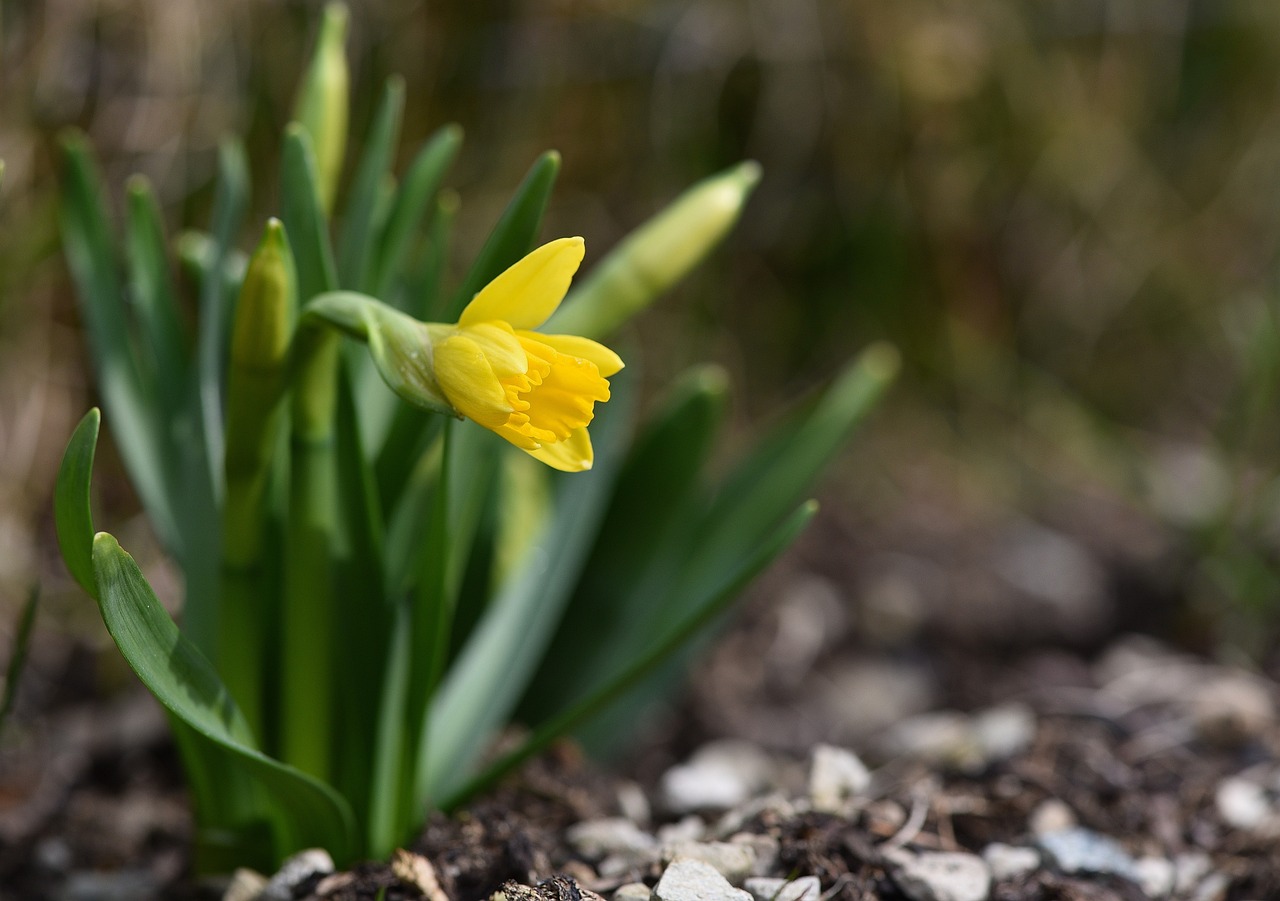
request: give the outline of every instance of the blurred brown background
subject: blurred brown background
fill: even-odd
[[[1118,627],[1161,630],[1204,648],[1268,654],[1276,623],[1278,514],[1276,385],[1280,370],[1274,265],[1280,233],[1280,6],[1261,0],[692,0],[559,0],[555,2],[381,2],[352,3],[353,135],[361,135],[385,77],[400,72],[408,82],[401,163],[433,128],[454,120],[466,129],[464,152],[449,182],[462,196],[457,269],[472,255],[525,169],[542,149],[558,148],[565,162],[545,233],[585,235],[589,262],[691,182],[745,158],[760,160],[766,176],[727,245],[638,325],[650,370],[663,374],[711,358],[732,372],[740,429],[766,419],[873,339],[888,338],[904,351],[904,380],[827,485],[827,512],[799,558],[859,607],[860,625],[889,642],[957,609],[983,623],[958,633],[995,644],[1035,634],[1084,642]],[[171,231],[204,222],[218,137],[238,131],[249,141],[258,217],[272,213],[277,144],[319,16],[318,4],[261,0],[56,0],[0,4],[0,349],[0,609],[12,610],[34,580],[44,583],[56,621],[93,620],[86,604],[67,588],[53,544],[48,499],[63,442],[92,396],[56,232],[56,133],[70,124],[87,130],[117,191],[131,172],[145,172],[159,189]],[[124,486],[107,487],[107,501],[126,519],[133,509]]]

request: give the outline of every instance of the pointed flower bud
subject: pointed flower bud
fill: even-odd
[[[476,295],[455,324],[422,323],[372,298],[344,291],[321,295],[308,305],[305,313],[366,341],[383,380],[402,398],[415,405],[472,419],[551,467],[565,471],[581,471],[592,467],[593,453],[587,427],[594,417],[594,405],[610,399],[608,378],[623,368],[623,362],[612,350],[592,340],[574,335],[549,335],[534,331],[555,311],[584,255],[582,238],[564,238],[539,247],[505,271]]]
[[[746,201],[760,178],[760,165],[750,160],[693,185],[669,206],[631,233],[591,271],[550,324],[555,329],[596,338],[607,336],[681,280],[696,265],[722,240],[737,220]]]
[[[303,126],[311,138],[314,150],[322,205],[326,213],[332,210],[344,156],[347,133],[349,98],[349,72],[344,48],[348,16],[346,5],[331,2],[326,8],[314,53],[300,89],[293,118]]]

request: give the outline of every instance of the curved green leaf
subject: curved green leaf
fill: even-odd
[[[353,817],[345,800],[325,784],[258,752],[244,719],[207,659],[183,636],[155,596],[132,557],[107,533],[99,533],[93,540],[92,556],[101,613],[111,636],[133,670],[165,708],[201,738],[213,744],[225,761],[247,773],[262,791],[261,816],[274,825],[277,857],[308,846],[324,846],[337,858],[348,859],[356,849]]]
[[[91,596],[97,596],[93,570],[92,549],[94,532],[90,502],[90,483],[101,417],[99,409],[94,407],[81,420],[68,443],[59,471],[55,488],[55,523],[59,547],[68,569],[77,582]]]

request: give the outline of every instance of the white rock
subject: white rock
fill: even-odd
[[[643,883],[637,882],[632,882],[618,887],[613,893],[612,897],[613,901],[650,901],[651,895],[651,889]]]
[[[870,771],[856,754],[846,749],[819,743],[813,750],[808,779],[808,791],[814,809],[820,812],[839,813],[850,799],[865,796],[871,784]]]
[[[1134,861],[1134,872],[1137,882],[1147,896],[1153,899],[1162,899],[1167,897],[1173,892],[1176,876],[1176,870],[1173,862],[1163,857],[1145,856]]]
[[[890,857],[895,866],[890,876],[904,894],[915,901],[985,901],[991,894],[991,871],[983,859],[973,854],[944,852],[925,852],[916,854],[900,850],[891,853]]]
[[[680,859],[701,861],[711,866],[733,885],[741,885],[748,876],[752,875],[756,862],[756,853],[754,847],[748,844],[723,842],[682,842],[664,846],[661,855],[663,862],[670,863]]]
[[[759,795],[733,808],[722,815],[714,824],[707,836],[715,838],[722,838],[738,833],[749,820],[767,811],[774,813],[779,819],[784,820],[794,817],[799,811],[796,804],[788,800],[786,796],[778,792],[773,792],[763,795]]]
[[[982,852],[982,857],[987,863],[995,880],[1000,881],[1011,880],[1035,870],[1040,866],[1041,854],[1033,848],[1014,846],[996,842],[988,845]]]
[[[973,717],[971,724],[979,748],[986,763],[1008,759],[1026,750],[1035,738],[1036,719],[1031,709],[1023,704],[1011,703],[984,710]]]
[[[678,858],[668,865],[652,893],[653,901],[755,901],[748,892],[733,887],[714,867],[702,861],[686,858]]]
[[[1173,891],[1177,896],[1182,897],[1190,894],[1194,887],[1198,885],[1212,869],[1212,860],[1206,853],[1196,851],[1179,854],[1174,859],[1175,879],[1173,887]]]
[[[1077,824],[1076,816],[1069,806],[1059,799],[1051,798],[1040,803],[1029,817],[1029,829],[1034,837],[1061,831],[1072,828]]]
[[[666,824],[660,827],[657,832],[657,839],[660,845],[689,841],[694,842],[701,840],[706,834],[706,823],[702,818],[693,814],[685,816],[675,823]]]
[[[733,844],[742,844],[752,848],[755,855],[755,862],[751,872],[754,877],[761,877],[766,876],[774,870],[780,851],[780,841],[771,835],[754,833],[739,833],[730,837],[729,841]]]
[[[1275,709],[1271,693],[1262,682],[1247,674],[1233,671],[1226,671],[1198,686],[1187,701],[1191,717],[1201,737],[1216,744],[1229,747],[1236,746],[1263,734],[1275,719]]]
[[[222,901],[257,901],[268,881],[266,877],[256,871],[245,868],[237,868],[233,873],[222,896]]]
[[[887,755],[912,757],[933,764],[968,770],[980,768],[982,764],[982,753],[965,714],[955,711],[936,711],[906,718],[896,723],[886,731],[880,744]]]
[[[819,901],[821,890],[820,880],[815,876],[806,876],[792,880],[768,877],[753,877],[746,880],[744,887],[756,901]]]
[[[753,744],[729,740],[710,743],[700,749],[685,763],[672,768],[663,775],[660,788],[667,809],[680,813],[706,809],[728,809],[747,800],[770,783],[774,767],[766,754]]]
[[[259,897],[259,901],[291,901],[295,896],[295,890],[311,877],[328,875],[334,871],[335,867],[332,859],[328,852],[320,848],[314,848],[301,851],[286,859],[278,870],[270,879]]]
[[[566,831],[566,839],[576,852],[589,860],[598,860],[610,854],[634,854],[647,852],[658,848],[658,842],[653,836],[638,828],[631,820],[623,818],[605,818],[577,823]]]
[[[1080,873],[1113,874],[1136,880],[1133,859],[1114,839],[1087,829],[1077,827],[1069,829],[1047,833],[1037,837],[1037,844],[1061,871],[1068,874]]]
[[[1219,814],[1227,824],[1236,828],[1249,831],[1259,829],[1272,815],[1272,804],[1265,789],[1253,781],[1239,777],[1229,777],[1220,783],[1215,796],[1215,802]]]
[[[616,794],[620,813],[639,826],[649,826],[652,815],[647,794],[641,786],[634,782],[624,781],[618,786]]]

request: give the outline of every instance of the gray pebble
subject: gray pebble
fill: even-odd
[[[734,834],[728,841],[732,844],[739,844],[749,846],[754,851],[755,861],[752,870],[752,875],[756,877],[766,876],[774,871],[780,851],[780,841],[769,834],[745,833]]]
[[[755,901],[748,892],[735,888],[711,865],[702,861],[688,858],[676,858],[667,867],[652,893],[653,901]]]
[[[808,793],[816,811],[834,813],[840,812],[849,800],[866,794],[871,784],[870,772],[860,758],[850,750],[820,743],[813,749],[808,779]]]
[[[637,827],[631,820],[619,817],[591,820],[578,823],[566,830],[566,839],[576,852],[589,860],[598,860],[610,854],[634,854],[647,852],[657,848],[656,838]]]
[[[1220,783],[1215,795],[1215,803],[1219,814],[1227,824],[1238,829],[1253,831],[1260,829],[1274,816],[1272,800],[1264,787],[1251,780],[1236,776],[1225,779]]]
[[[1041,854],[1033,848],[1014,846],[996,842],[988,845],[982,852],[982,856],[990,868],[993,878],[997,881],[1011,880],[1035,870],[1040,866]]]
[[[792,880],[768,877],[752,877],[745,880],[744,887],[756,901],[818,901],[821,894],[820,880],[815,876],[806,876]]]
[[[613,893],[612,897],[613,901],[650,901],[651,890],[646,884],[639,882],[631,882],[618,887]]]
[[[756,746],[747,742],[728,740],[709,743],[702,747],[686,763],[670,768],[661,779],[661,794],[668,809],[680,813],[706,809],[725,810],[746,801],[772,781],[773,766],[767,755]]]
[[[1136,859],[1134,863],[1134,871],[1137,882],[1147,896],[1153,899],[1167,898],[1173,891],[1176,877],[1176,871],[1174,863],[1166,858],[1160,857],[1149,856]]]
[[[680,842],[693,842],[700,841],[706,833],[706,823],[702,818],[693,814],[682,817],[679,821],[661,826],[657,832],[657,841],[663,845]]]
[[[694,842],[684,842],[667,845],[662,848],[662,860],[667,863],[683,858],[703,862],[711,866],[733,885],[741,885],[746,878],[753,874],[756,862],[756,853],[753,846],[743,843],[715,842],[698,843]]]
[[[985,861],[976,855],[950,852],[926,852],[915,854],[902,850],[890,853],[890,860],[896,865],[890,875],[901,891],[914,901],[985,901],[991,895],[991,872]]]
[[[301,851],[286,859],[276,873],[269,880],[260,895],[258,901],[290,901],[294,898],[296,889],[309,879],[318,876],[325,876],[335,871],[334,863],[328,852],[318,847]]]
[[[1055,798],[1051,798],[1044,801],[1036,807],[1030,815],[1028,824],[1030,832],[1037,837],[1070,829],[1076,826],[1077,822],[1075,814],[1065,802]]]
[[[1069,874],[1086,873],[1117,875],[1137,881],[1133,858],[1112,838],[1080,827],[1040,835],[1036,840],[1040,848],[1062,872]]]

